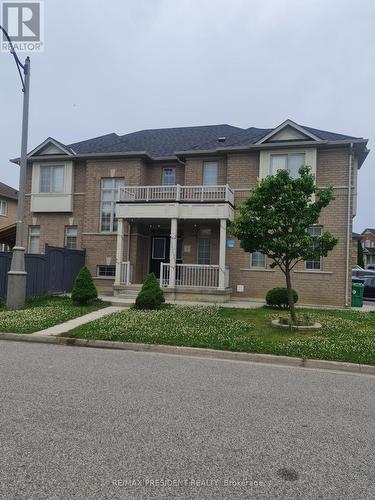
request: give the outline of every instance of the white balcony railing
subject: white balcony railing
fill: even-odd
[[[219,284],[219,265],[181,264],[176,264],[176,278],[175,287],[188,287],[211,288],[218,288]],[[160,276],[160,284],[163,288],[169,285],[170,267],[170,263],[161,263]],[[229,287],[229,268],[225,268],[225,287]]]
[[[120,276],[120,283],[126,285],[127,285],[131,284],[132,280],[133,269],[133,265],[128,261],[121,263]]]
[[[118,201],[123,202],[158,202],[169,201],[192,202],[228,202],[234,205],[234,194],[232,190],[228,185],[208,186],[189,186],[173,185],[171,186],[130,186],[120,188]]]

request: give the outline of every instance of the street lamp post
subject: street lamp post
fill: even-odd
[[[16,229],[16,243],[12,251],[11,269],[8,273],[7,296],[7,307],[10,309],[19,309],[23,307],[25,303],[26,293],[26,284],[27,274],[25,270],[25,249],[23,245],[24,217],[24,205],[27,163],[28,122],[29,114],[30,65],[30,58],[27,57],[24,64],[21,63],[15,51],[14,47],[8,34],[0,24],[1,30],[7,39],[10,47],[10,51],[14,58],[22,82],[23,100],[22,134],[21,145],[20,170],[17,220]]]

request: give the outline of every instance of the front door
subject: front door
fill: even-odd
[[[160,271],[161,263],[170,263],[170,236],[152,236],[151,241],[151,247],[150,272],[153,272],[157,278],[160,278]],[[176,262],[181,264],[182,260],[182,238],[177,238],[177,251]]]
[[[153,236],[151,240],[151,251],[150,272],[153,272],[158,279],[160,276],[160,267],[161,263],[169,263],[170,245],[170,237],[164,236]]]

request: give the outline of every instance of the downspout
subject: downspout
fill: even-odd
[[[352,217],[351,202],[352,180],[352,175],[353,153],[353,143],[350,144],[349,167],[348,192],[347,209],[347,233],[346,256],[346,269],[345,278],[346,276],[345,285],[345,307],[351,307],[351,300],[349,305],[349,271],[350,265],[351,243],[351,222]]]

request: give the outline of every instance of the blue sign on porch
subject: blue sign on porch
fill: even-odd
[[[227,248],[234,248],[235,246],[235,240],[231,239],[228,239],[227,242]]]

